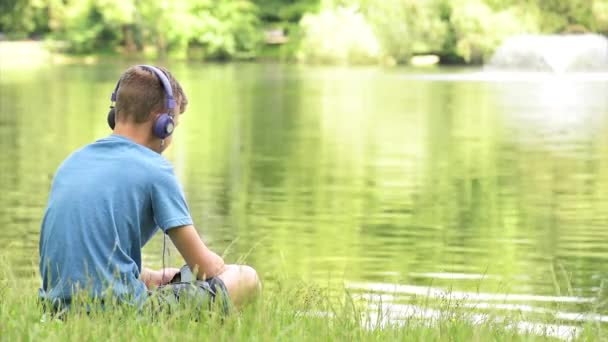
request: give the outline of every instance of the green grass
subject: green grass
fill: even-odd
[[[526,318],[518,314],[500,321],[490,319],[478,325],[471,320],[473,312],[464,309],[455,302],[434,303],[432,308],[442,312],[441,316],[427,319],[413,318],[397,323],[378,324],[386,312],[365,313],[366,302],[358,300],[345,289],[331,290],[298,280],[287,279],[268,281],[262,298],[239,313],[224,317],[214,312],[192,319],[192,310],[185,309],[168,314],[145,311],[141,312],[127,307],[119,307],[114,310],[86,315],[74,311],[69,313],[64,321],[49,319],[41,323],[42,314],[36,299],[37,275],[33,273],[29,275],[20,274],[18,278],[12,273],[5,259],[0,258],[0,341],[31,341],[35,340],[68,341],[96,341],[101,340],[124,341],[173,341],[196,340],[231,341],[415,341],[553,341],[549,334],[538,334],[522,333],[509,327],[514,323]],[[588,323],[581,326],[581,332],[575,340],[588,341],[607,340],[599,323]],[[430,305],[420,300],[419,306]],[[552,324],[561,323],[546,321]]]

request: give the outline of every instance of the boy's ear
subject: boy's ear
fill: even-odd
[[[148,117],[148,121],[152,122],[152,123],[156,122],[156,120],[160,117],[161,113],[159,113],[151,112]]]

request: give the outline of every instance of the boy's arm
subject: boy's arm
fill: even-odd
[[[219,256],[208,248],[201,239],[193,225],[187,225],[169,229],[167,232],[172,241],[189,266],[197,276],[197,278],[202,280],[219,275],[223,272],[225,267],[224,260]]]

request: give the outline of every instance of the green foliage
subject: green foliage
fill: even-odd
[[[536,0],[521,2],[523,1],[501,0],[484,0],[483,2],[492,8],[493,11],[499,11],[517,8],[525,10],[528,14],[533,16],[536,23],[540,31],[544,33],[555,33],[588,31],[597,32],[606,32],[606,20],[608,16],[608,0],[571,0],[567,1],[559,0]]]
[[[158,55],[186,56],[190,48],[201,51],[200,58],[235,58],[255,55],[261,41],[260,25],[257,7],[252,2],[243,0],[196,0],[173,2],[158,1],[114,0],[39,0],[46,1],[49,17],[49,27],[55,39],[67,41],[69,52],[85,53],[122,48],[129,52],[136,50],[141,51],[145,45],[155,46]]]
[[[596,30],[608,36],[608,0],[597,0],[593,2],[592,8],[592,12],[596,27]]]
[[[177,1],[149,0],[2,0],[0,4],[0,32],[10,38],[22,38],[45,35],[57,41],[66,42],[67,51],[77,53],[94,53],[102,51],[142,53],[145,47],[154,47],[155,55],[202,59],[254,58],[259,55],[263,45],[263,30],[268,27],[291,28],[288,33],[290,41],[287,48],[265,48],[281,56],[286,54],[284,50],[299,51],[303,61],[346,62],[375,62],[380,54],[391,57],[401,63],[408,61],[412,55],[432,53],[468,62],[480,62],[486,59],[507,36],[522,33],[552,33],[597,32],[608,34],[608,0],[375,0],[191,0]],[[357,34],[361,35],[362,42],[354,39]],[[300,42],[300,29],[304,39]]]
[[[49,1],[49,25],[53,32],[54,37],[60,40],[64,40],[68,42],[68,51],[78,53],[84,53],[91,52],[98,49],[102,49],[105,45],[115,43],[117,37],[114,32],[111,32],[104,23],[104,16],[95,5],[94,0],[68,0],[64,1]]]
[[[260,24],[257,14],[258,9],[254,4],[248,1],[233,0],[216,2],[202,0],[190,8],[192,15],[192,24],[189,30],[191,35],[189,41],[191,45],[201,47],[205,58],[226,59],[231,57],[248,58],[255,56],[262,40],[260,29]]]
[[[373,25],[382,47],[383,53],[401,62],[407,62],[412,55],[440,51],[447,34],[447,22],[443,21],[439,15],[440,11],[440,3],[436,0],[372,0],[367,2],[366,13]]]
[[[319,7],[319,0],[256,0],[252,1],[260,8],[260,18],[265,21],[270,22],[289,22],[296,23],[307,13],[313,13],[318,11]]]
[[[323,0],[325,8],[336,8],[347,5],[360,5],[366,17],[372,25],[380,43],[383,53],[394,58],[399,62],[406,62],[410,56],[417,54],[434,53],[449,59],[460,59],[467,62],[480,63],[488,58],[507,36],[525,33],[551,33],[593,31],[604,32],[608,31],[608,0],[575,0],[571,1],[551,0],[516,1],[510,0]]]
[[[512,9],[495,12],[480,0],[464,0],[460,4],[453,7],[450,17],[450,24],[454,31],[456,43],[455,49],[456,53],[468,62],[474,62],[478,63],[490,57],[494,51],[502,42],[507,37],[518,34],[538,32],[534,22],[526,17],[525,13]]]
[[[192,21],[188,11],[187,2],[182,2],[140,1],[136,1],[132,21],[137,30],[141,30],[143,39],[146,44],[154,46],[159,57],[164,57],[169,53],[183,56],[188,45],[189,29]]]
[[[42,33],[46,31],[45,26],[47,26],[48,17],[45,15],[44,0],[2,0],[0,3],[0,32],[5,32],[14,38],[22,38],[33,33]]]
[[[379,44],[373,31],[363,15],[354,8],[339,7],[335,9],[326,9],[315,15],[309,14],[302,19],[301,24],[303,35],[300,48],[299,58],[304,61],[319,63],[367,63],[377,61],[379,54]]]
[[[557,0],[546,0],[540,1],[536,0],[535,4],[540,12],[539,19],[543,32],[558,33],[567,30],[568,26],[577,24],[589,29],[592,24],[591,19],[592,16],[591,5],[593,1],[587,0],[571,0],[567,1]]]

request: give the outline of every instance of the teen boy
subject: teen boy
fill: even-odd
[[[41,228],[40,248],[40,270],[42,279],[41,298],[58,306],[69,306],[73,296],[81,292],[94,299],[112,296],[120,301],[137,305],[145,302],[151,289],[168,284],[180,270],[173,268],[155,271],[142,267],[141,249],[159,228],[169,236],[180,253],[199,279],[208,281],[205,286],[199,286],[201,296],[215,296],[218,290],[227,293],[232,304],[239,307],[259,291],[260,285],[255,269],[242,265],[226,265],[220,256],[208,249],[194,227],[184,196],[171,165],[161,154],[171,144],[173,131],[179,124],[180,115],[184,112],[188,101],[181,86],[167,70],[146,65],[132,66],[123,73],[111,98],[115,103],[108,118],[113,134],[84,147],[70,155],[59,167],[54,178]]]

